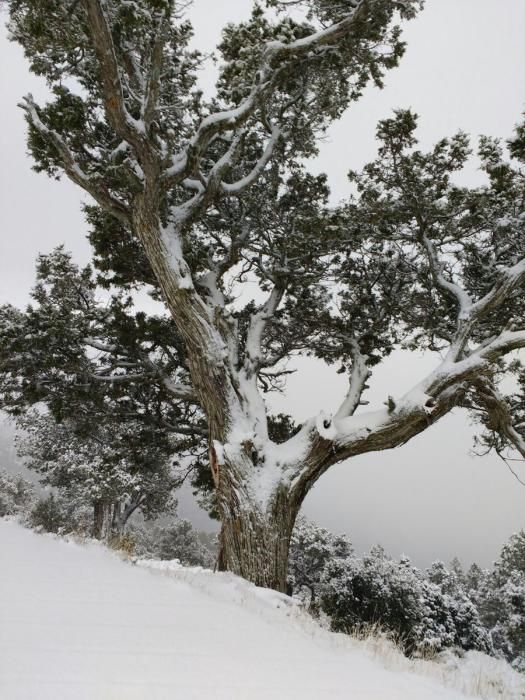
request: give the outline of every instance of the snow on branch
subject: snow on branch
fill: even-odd
[[[250,173],[236,182],[232,183],[228,183],[222,182],[221,186],[221,190],[228,194],[238,194],[255,182],[271,159],[276,145],[282,134],[281,129],[277,126],[273,126],[271,135],[262,156],[257,162]]]
[[[525,329],[517,330],[502,329],[498,335],[465,352],[456,352],[459,346],[465,347],[470,335],[465,333],[465,327],[470,331],[478,318],[500,306],[512,290],[522,283],[525,275],[524,264],[520,263],[504,270],[500,279],[483,299],[469,307],[462,307],[463,323],[459,324],[456,335],[444,360],[421,382],[399,400],[391,400],[385,409],[355,414],[363,388],[368,377],[365,358],[355,348],[349,393],[336,414],[330,418],[323,414],[306,422],[301,432],[309,447],[304,456],[295,489],[306,491],[331,465],[359,454],[393,448],[400,446],[448,413],[454,406],[463,405],[462,398],[473,389],[494,426],[521,454],[525,456],[525,440],[513,424],[510,410],[505,401],[488,382],[497,362],[509,353],[525,347]]]
[[[444,277],[444,264],[440,259],[435,247],[425,233],[421,231],[420,238],[427,255],[432,276],[436,284],[445,294],[454,298],[458,305],[458,313],[457,317],[458,329],[449,351],[449,359],[454,361],[460,358],[465,349],[475,325],[483,318],[498,308],[508,299],[510,294],[525,281],[525,259],[521,259],[518,263],[500,270],[497,282],[485,296],[474,302],[469,294],[457,283]]]
[[[186,385],[178,382],[177,383],[166,377],[162,377],[162,382],[167,391],[175,398],[196,403],[197,403],[197,398],[193,389],[190,385]]]
[[[345,398],[335,415],[334,419],[337,420],[348,416],[352,416],[360,404],[361,397],[366,387],[366,383],[371,373],[367,365],[367,356],[361,353],[358,341],[353,340],[351,344],[352,367],[351,368],[349,389]]]
[[[256,73],[256,80],[248,95],[237,107],[212,114],[203,119],[190,142],[184,150],[173,156],[171,165],[166,172],[167,181],[179,182],[188,177],[196,168],[202,155],[217,134],[229,131],[235,131],[244,125],[271,93],[275,78],[280,68],[280,61],[300,58],[312,51],[339,42],[350,33],[356,20],[361,13],[361,9],[367,4],[367,0],[356,0],[351,10],[344,19],[328,28],[287,44],[278,40],[267,42],[263,49],[259,68]],[[273,133],[270,146],[277,136]]]
[[[461,319],[472,305],[472,301],[469,295],[461,286],[446,278],[444,274],[444,266],[438,255],[435,247],[425,233],[421,231],[420,238],[427,255],[431,273],[434,280],[438,287],[448,295],[453,297],[457,301],[459,308],[459,318]]]
[[[99,205],[125,224],[130,224],[130,213],[126,204],[109,192],[107,188],[101,186],[92,180],[79,165],[65,140],[55,131],[46,126],[39,117],[36,105],[31,94],[25,97],[20,105],[25,112],[32,126],[50,141],[60,155],[64,170],[70,179],[90,194]]]
[[[252,316],[246,342],[246,356],[247,370],[249,375],[254,374],[261,366],[263,358],[262,349],[262,342],[265,330],[268,322],[273,316],[277,310],[285,294],[285,288],[283,285],[275,284],[270,294],[261,311]]]

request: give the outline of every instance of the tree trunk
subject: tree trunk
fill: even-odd
[[[100,500],[93,503],[93,537],[100,540],[104,539],[107,535],[111,527],[110,517],[111,519],[111,505],[104,501]]]
[[[218,569],[222,571],[230,571],[261,587],[269,588],[286,593],[290,540],[298,509],[290,503],[288,493],[284,487],[279,486],[271,498],[270,504],[266,509],[248,497],[243,483],[239,483],[236,489],[225,488],[223,474],[218,490],[221,519],[220,548],[218,560]]]
[[[291,533],[285,516],[280,522],[270,522],[260,519],[255,512],[240,515],[236,518],[223,521],[220,536],[220,550],[218,568],[223,571],[230,571],[259,586],[286,592],[289,548]]]

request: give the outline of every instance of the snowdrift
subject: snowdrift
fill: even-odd
[[[447,664],[408,661],[386,643],[375,640],[361,642],[323,630],[286,596],[256,588],[235,576],[179,567],[176,563],[150,562],[127,563],[97,544],[83,545],[33,533],[14,523],[0,520],[0,700],[261,700],[462,700],[472,696],[516,700],[525,698],[525,680],[506,665],[476,653]]]

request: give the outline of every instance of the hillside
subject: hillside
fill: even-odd
[[[169,700],[320,700],[463,700],[459,687],[488,691],[485,672],[508,686],[495,696],[510,700],[525,697],[525,685],[520,677],[505,669],[504,665],[479,655],[471,655],[455,670],[444,671],[435,664],[406,662],[393,650],[359,642],[322,630],[283,595],[258,589],[232,576],[182,568],[167,564],[134,567],[98,545],[80,545],[27,531],[14,523],[0,520],[0,699],[5,700]],[[449,687],[431,676],[445,675]]]

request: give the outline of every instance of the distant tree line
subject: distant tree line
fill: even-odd
[[[412,656],[432,656],[449,648],[457,650],[477,650],[508,661],[518,671],[525,672],[525,530],[511,536],[491,570],[484,570],[474,563],[466,572],[456,558],[448,567],[438,560],[425,570],[417,569],[406,556],[397,561],[389,557],[378,545],[362,558],[355,555],[350,540],[345,536],[338,536],[303,520],[298,523],[292,537],[289,573],[289,592],[302,598],[314,614],[328,616],[333,631],[359,634],[369,628],[380,630],[393,637],[406,654]]]

